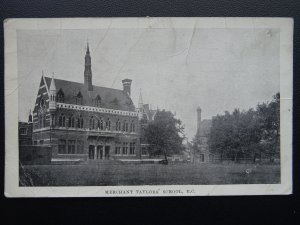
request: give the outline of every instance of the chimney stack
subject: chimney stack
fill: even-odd
[[[130,79],[126,79],[122,80],[123,87],[123,91],[128,94],[129,98],[131,95],[131,86],[132,80]]]
[[[201,109],[199,106],[197,109],[197,133],[198,135],[200,131],[201,117]]]

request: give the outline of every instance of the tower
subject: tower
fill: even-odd
[[[93,90],[92,81],[92,77],[91,62],[91,58],[89,48],[89,44],[87,41],[87,48],[85,57],[85,61],[84,78],[84,86],[88,89],[86,90],[91,91]]]
[[[126,79],[122,80],[123,87],[123,91],[128,94],[129,98],[131,95],[131,86],[132,80],[130,79]]]
[[[49,110],[51,111],[56,109],[56,89],[54,77],[54,75],[53,73],[50,86],[49,90],[50,94],[49,105]]]
[[[197,134],[201,133],[200,132],[201,117],[201,109],[199,106],[197,109]]]

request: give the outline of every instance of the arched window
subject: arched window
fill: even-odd
[[[61,88],[57,93],[57,102],[63,103],[64,101],[64,94]]]
[[[109,130],[111,129],[111,122],[109,118],[108,118],[106,122],[106,129]]]
[[[59,126],[61,127],[65,127],[66,123],[65,125],[65,117],[62,113],[59,117]]]
[[[68,123],[68,127],[74,128],[75,126],[75,120],[72,114],[69,118]]]
[[[82,105],[82,101],[83,97],[80,91],[79,91],[77,95],[76,96],[76,104],[78,105]]]
[[[98,121],[97,127],[99,128],[97,129],[103,130],[104,128],[104,122],[102,118],[101,117]]]
[[[77,127],[79,128],[83,128],[83,119],[81,115],[80,116],[77,120]]]
[[[99,94],[98,94],[95,99],[95,106],[97,107],[101,107],[101,98]]]
[[[130,125],[130,132],[135,132],[135,125],[133,120]]]
[[[95,120],[93,116],[90,118],[90,129],[95,129]]]
[[[128,122],[125,120],[123,124],[123,130],[124,132],[128,132]]]

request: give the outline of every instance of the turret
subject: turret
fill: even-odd
[[[49,105],[49,110],[55,110],[56,108],[56,88],[55,84],[54,75],[52,75],[51,83],[50,86],[49,90],[50,94]]]
[[[32,121],[32,116],[31,109],[29,112],[28,123],[32,123],[33,119]]]

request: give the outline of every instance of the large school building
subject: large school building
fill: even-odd
[[[91,55],[88,44],[85,57],[84,82],[80,83],[49,77],[42,75],[33,113],[33,129],[32,140],[34,145],[39,145],[52,146],[51,160],[103,160],[140,158],[147,155],[146,148],[142,150],[141,146],[146,146],[141,141],[141,121],[145,119],[152,120],[156,110],[150,110],[143,104],[141,96],[137,108],[135,107],[131,98],[131,86],[132,80],[128,79],[122,80],[123,86],[123,90],[97,86],[93,85],[92,80]]]

